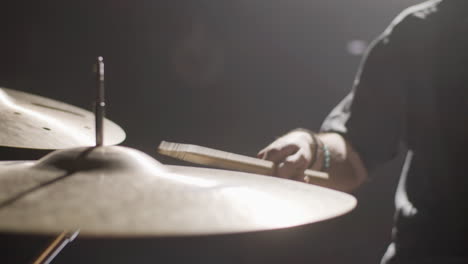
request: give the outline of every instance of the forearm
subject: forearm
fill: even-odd
[[[329,180],[321,180],[309,179],[308,182],[322,186],[343,191],[350,191],[358,187],[367,177],[367,172],[357,152],[352,147],[340,134],[334,133],[321,133],[315,135],[319,142],[316,160],[311,168],[317,170],[324,170],[329,173]],[[325,154],[322,144],[324,144],[329,151],[329,155]],[[325,162],[326,156],[329,156],[329,162]]]

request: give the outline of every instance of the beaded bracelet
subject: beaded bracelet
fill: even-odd
[[[331,164],[331,154],[329,149],[327,145],[315,135],[314,134],[314,139],[317,147],[315,148],[318,155],[318,153],[317,149],[319,149],[320,148],[323,155],[323,158],[322,163],[319,170],[324,172],[328,170],[330,168]]]
[[[319,149],[320,147],[322,151],[324,156],[323,159],[322,164],[320,168],[320,171],[326,171],[330,168],[331,164],[331,154],[327,145],[317,137],[317,133],[314,132],[310,130],[302,128],[298,128],[291,131],[300,131],[308,133],[312,138],[313,142],[313,146],[314,146],[312,151],[313,153],[312,159],[310,163],[309,168],[313,168],[318,159]]]
[[[323,171],[327,171],[330,167],[331,159],[331,155],[329,149],[326,144],[325,144],[322,142],[323,153],[324,157],[323,162],[322,166],[323,165],[321,170]]]
[[[311,135],[313,142],[314,147],[313,148],[313,154],[312,159],[310,163],[309,168],[312,168],[314,166],[318,159],[318,150],[320,146],[319,142],[320,142],[315,133],[310,131],[309,134]]]

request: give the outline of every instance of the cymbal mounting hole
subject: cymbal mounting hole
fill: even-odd
[[[92,129],[88,126],[83,127],[86,129]]]
[[[42,127],[44,130],[51,131],[51,129],[47,127]]]
[[[21,113],[19,112],[14,112],[15,115],[21,115]]]

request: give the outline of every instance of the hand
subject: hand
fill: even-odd
[[[295,130],[279,138],[258,153],[256,157],[272,161],[276,164],[275,176],[283,178],[304,181],[304,170],[308,168],[313,158],[312,147],[313,149],[315,143],[313,138],[308,132],[300,130]]]

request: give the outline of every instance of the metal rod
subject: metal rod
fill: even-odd
[[[97,72],[97,94],[95,106],[95,118],[96,140],[96,146],[102,146],[104,141],[103,136],[104,132],[104,128],[103,124],[105,116],[105,109],[106,103],[105,105],[104,80],[104,66],[103,57],[99,56],[97,59],[97,68],[96,66]]]
[[[54,240],[41,254],[33,263],[34,264],[49,264],[63,249],[67,244],[71,242],[76,238],[79,233],[79,229],[78,231],[72,232],[64,231],[54,239]]]

